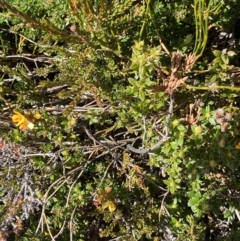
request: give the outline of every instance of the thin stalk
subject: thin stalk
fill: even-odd
[[[205,90],[209,91],[213,90],[212,91],[221,89],[225,90],[240,91],[240,87],[226,86],[189,86],[188,84],[187,89],[198,90]]]
[[[212,0],[210,0],[209,5],[208,3],[208,7],[207,9],[204,13],[205,17],[204,15],[205,22],[204,20],[205,23],[203,27],[203,41],[201,45],[201,51],[199,55],[201,56],[206,46],[208,38],[208,22],[209,14],[212,2]]]
[[[206,1],[204,0],[194,0],[194,11],[196,30],[195,37],[195,43],[193,52],[195,53],[197,59],[202,56],[203,53],[206,47],[208,38],[208,31],[209,17],[210,13],[214,14],[218,13],[222,4],[220,3],[215,6],[211,6],[214,4],[213,0],[209,0],[209,2],[206,7]]]
[[[204,0],[197,0],[194,2],[198,1],[198,6],[196,3],[196,27],[198,27],[196,31],[196,47],[194,52],[198,59],[200,57],[199,53],[199,49],[200,51],[203,40],[204,34],[204,20],[203,16],[204,12]]]
[[[145,11],[144,15],[144,19],[140,32],[139,36],[139,40],[141,40],[143,35],[147,19],[148,14],[150,7],[151,0],[146,0],[147,5]]]
[[[195,23],[196,27],[195,40],[195,44],[193,52],[196,54],[197,52],[197,48],[199,40],[200,42],[199,37],[199,31],[200,33],[199,28],[199,23],[198,14],[198,10],[197,12],[198,6],[197,8],[198,2],[200,0],[195,0],[194,3],[194,9]]]

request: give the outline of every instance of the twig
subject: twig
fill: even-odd
[[[144,146],[145,139],[146,135],[146,119],[144,115],[142,119],[143,121],[143,129],[144,129],[142,141],[142,146]]]
[[[168,111],[168,115],[166,117],[165,131],[165,135],[155,144],[152,147],[143,149],[139,149],[135,148],[131,145],[127,145],[127,149],[135,153],[144,155],[145,154],[150,153],[148,152],[153,151],[159,147],[165,142],[169,139],[169,125],[170,119],[172,115],[173,111],[173,103],[174,101],[173,96],[173,92],[172,92],[169,94],[170,98],[169,107]]]
[[[33,157],[37,156],[48,157],[52,157],[56,158],[58,156],[54,153],[37,153],[35,154],[29,154],[23,155],[21,156],[25,158],[28,157]]]
[[[72,238],[73,234],[72,229],[73,231],[73,217],[75,213],[77,207],[76,205],[72,213],[71,214],[69,226],[70,234],[70,241],[74,240]]]
[[[86,161],[86,162],[84,166],[79,174],[70,187],[69,190],[67,198],[67,201],[65,206],[68,207],[68,205],[70,197],[71,192],[74,186],[83,173],[87,167],[92,161],[93,160],[90,160]]]
[[[46,204],[49,200],[50,200],[52,196],[54,196],[55,193],[67,182],[67,179],[63,181],[54,191],[50,196],[49,195],[45,201]]]
[[[64,220],[64,221],[61,228],[58,233],[54,236],[54,239],[58,238],[62,233],[66,224],[66,220]]]
[[[44,212],[43,216],[47,227],[48,233],[50,236],[52,240],[52,241],[56,241],[55,240],[51,232],[50,228],[48,224],[48,221]]]
[[[48,189],[44,195],[42,200],[43,204],[42,209],[41,216],[37,227],[35,233],[37,233],[40,227],[41,225],[42,227],[42,229],[41,229],[43,232],[43,220],[45,212],[45,208],[46,204],[49,199],[48,194],[52,187],[62,180],[63,179],[66,177],[61,177],[52,184],[51,185]],[[62,184],[63,183],[64,183],[68,180],[63,180]]]
[[[118,241],[122,239],[122,236],[121,236],[108,240],[111,241]]]
[[[84,113],[89,111],[90,110],[102,111],[106,111],[106,108],[94,107],[89,107],[91,108],[85,107],[75,107],[73,110],[73,112],[82,112]],[[62,112],[67,108],[70,106],[66,105],[65,107],[46,107],[42,109],[49,112],[53,111],[57,111]],[[109,111],[111,111],[110,109]]]
[[[2,55],[0,58],[4,60],[5,59],[15,59],[13,58],[20,59],[25,59],[29,61],[36,62],[51,63],[53,59],[54,60],[61,60],[61,61],[65,59],[60,59],[49,57],[44,56],[33,58],[29,58],[32,57],[32,55],[27,54],[23,54],[21,55],[11,55],[2,57]],[[28,57],[29,55],[30,57]]]
[[[238,210],[236,209],[235,208],[235,212],[238,219],[239,222],[240,220],[240,215]]]
[[[16,34],[30,42],[37,46],[41,48],[46,48],[44,49],[49,48],[49,49],[53,47],[49,45],[41,45],[28,38],[25,36],[24,35],[12,30],[3,28],[0,28],[1,30],[11,33]]]
[[[161,216],[163,208],[165,208],[166,210],[164,203],[165,200],[168,194],[169,194],[169,189],[163,196],[163,198],[161,202],[161,206],[159,212],[159,223],[161,219]],[[168,214],[170,217],[169,213]]]

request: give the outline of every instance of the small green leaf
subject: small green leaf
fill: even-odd
[[[136,82],[137,80],[133,78],[128,78],[129,83],[133,86],[136,86]]]
[[[139,97],[141,101],[144,101],[145,99],[145,92],[143,91],[139,91]]]
[[[209,122],[213,125],[216,125],[216,123],[214,119],[215,118],[209,118]]]
[[[213,62],[214,65],[218,64],[223,62],[224,61],[220,58],[222,57],[218,57],[214,59]]]
[[[222,213],[224,214],[224,218],[229,218],[232,214],[233,213],[229,210],[226,210]]]
[[[184,142],[184,138],[182,137],[180,137],[177,141],[178,145],[182,147]]]
[[[229,63],[229,59],[227,55],[221,55],[221,58],[226,65],[230,64]]]
[[[220,57],[222,54],[223,53],[219,50],[214,50],[213,53],[215,57]]]
[[[232,57],[236,55],[237,54],[233,51],[228,51],[227,55],[230,57]]]

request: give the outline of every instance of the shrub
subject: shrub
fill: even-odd
[[[239,236],[238,223],[240,218],[238,197],[239,181],[239,151],[238,64],[237,30],[232,36],[229,31],[237,26],[237,18],[240,6],[237,2],[196,0],[192,1],[135,1],[131,0],[117,1],[98,0],[90,1],[31,1],[25,2],[0,0],[1,62],[1,76],[2,138],[0,143],[1,155],[1,217],[0,221],[1,239],[38,240],[212,240],[232,240]]]

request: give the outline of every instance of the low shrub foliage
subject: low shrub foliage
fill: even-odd
[[[38,1],[0,0],[0,84],[1,125],[0,154],[1,169],[0,207],[0,240],[104,240],[155,240],[238,240],[240,233],[238,226],[240,219],[239,188],[239,159],[240,149],[239,126],[240,119],[239,104],[239,48],[240,28],[239,19],[240,5],[238,1],[192,0],[177,1],[135,0],[82,0],[52,0]]]

